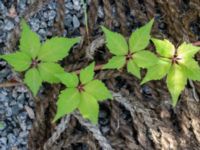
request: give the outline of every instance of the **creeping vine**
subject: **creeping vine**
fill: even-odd
[[[24,82],[32,92],[34,96],[36,96],[43,82],[54,83],[63,83],[67,88],[59,93],[57,104],[57,112],[53,121],[56,121],[62,117],[78,109],[85,119],[89,119],[92,123],[97,124],[99,112],[99,106],[98,102],[103,100],[112,99],[112,94],[103,82],[94,78],[95,72],[96,70],[105,69],[120,69],[125,67],[129,73],[140,79],[141,79],[141,69],[146,69],[147,72],[141,83],[142,84],[152,80],[160,80],[166,76],[166,83],[172,98],[172,105],[176,106],[179,96],[184,89],[188,79],[198,81],[200,81],[200,68],[197,61],[195,61],[194,56],[200,49],[200,47],[193,45],[194,44],[184,42],[179,47],[175,47],[169,40],[165,39],[163,40],[152,38],[150,34],[155,19],[152,20],[132,33],[128,41],[121,34],[111,31],[105,27],[101,26],[105,35],[106,45],[109,51],[114,56],[105,64],[95,66],[94,62],[85,68],[80,70],[69,73],[70,72],[65,72],[58,62],[69,55],[69,52],[73,45],[77,44],[81,38],[74,38],[54,37],[40,44],[40,38],[35,32],[34,33],[23,19],[21,22],[22,31],[20,40],[19,51],[9,54],[1,55],[0,58],[4,59],[12,66],[15,71],[25,72]],[[151,40],[155,47],[155,53],[148,50],[146,50]]]

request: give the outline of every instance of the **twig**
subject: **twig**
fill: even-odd
[[[200,46],[200,41],[196,41],[198,42],[194,42],[193,45],[198,46]]]
[[[196,94],[196,89],[194,84],[191,79],[190,81],[189,79],[189,83],[192,88],[192,91],[194,99],[198,102],[200,101],[197,93]]]
[[[25,85],[23,83],[19,82],[13,82],[15,83],[11,82],[4,82],[6,83],[1,83],[0,86],[0,88],[5,88],[17,86],[20,86]]]
[[[92,133],[95,138],[99,143],[99,144],[103,150],[113,150],[113,149],[107,140],[101,133],[98,127],[92,124],[81,117],[78,113],[74,113],[73,116],[76,117],[81,124],[82,125],[86,127],[87,129],[88,130]]]
[[[70,114],[65,117],[63,118],[62,119],[60,123],[56,128],[56,130],[43,146],[44,150],[49,150],[54,144],[58,139],[63,132],[65,131],[68,126],[68,124],[70,120]]]

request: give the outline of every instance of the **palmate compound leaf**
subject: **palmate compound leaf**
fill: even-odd
[[[80,71],[80,80],[82,84],[84,84],[90,81],[94,78],[94,72],[95,74],[94,69],[95,63],[94,62],[92,63],[88,66]]]
[[[166,76],[169,71],[169,70],[171,66],[171,62],[161,59],[159,59],[157,63],[158,64],[156,64],[153,66],[148,68],[147,71],[147,72],[144,78],[141,83],[142,84],[143,84],[151,80],[159,80],[163,78],[165,76]]]
[[[113,32],[102,26],[102,29],[105,35],[106,39],[106,45],[111,53],[115,55],[119,55],[118,56],[122,55],[126,55],[128,52],[128,45],[125,38],[120,34],[115,32]]]
[[[139,28],[134,32],[132,34],[129,40],[129,47],[131,52],[135,52],[145,49],[148,45],[151,37],[150,34],[151,30],[154,20],[153,18],[152,20],[145,25],[140,28]]]
[[[179,66],[181,65],[173,64],[167,76],[167,86],[172,97],[172,105],[175,106],[176,106],[179,96],[184,89],[187,82],[187,77],[184,67]]]
[[[99,109],[99,105],[98,102],[93,96],[86,92],[82,92],[81,95],[81,100],[78,107],[80,112],[84,118],[89,119],[93,124],[97,124],[98,120]]]
[[[61,95],[60,93],[57,104],[57,112],[55,117],[53,121],[53,122],[57,121],[57,120],[65,115],[70,113],[74,111],[78,106],[80,102],[81,99],[79,91],[75,88],[68,88],[65,90],[61,91]]]
[[[69,51],[73,45],[79,42],[80,40],[80,38],[67,38],[59,37],[55,37],[46,41],[41,47],[38,58],[39,60],[47,62],[56,62],[62,59],[68,55]]]
[[[61,81],[54,75],[59,74],[60,74],[64,73],[64,69],[58,64],[56,63],[49,62],[45,63],[40,63],[38,67],[41,77],[43,80],[44,81],[48,82],[49,83],[57,83]]]
[[[42,80],[40,76],[39,71],[35,68],[33,68],[31,69],[26,72],[24,82],[26,83],[33,93],[34,96],[36,96],[39,89],[42,83]]]
[[[30,28],[25,21],[26,20],[22,20],[21,23],[22,30],[21,34],[20,43],[20,51],[25,53],[34,59],[38,54],[40,49],[41,44],[40,43],[40,39],[38,35],[30,29]]]
[[[86,84],[84,90],[85,88],[85,92],[86,92],[93,96],[96,100],[101,101],[108,99],[112,99],[112,95],[103,82],[99,80],[93,80]]]
[[[103,66],[103,69],[118,69],[122,68],[125,64],[126,63],[126,59],[125,56],[113,56],[108,62],[108,63]]]
[[[5,60],[13,67],[15,71],[24,71],[28,69],[30,67],[31,63],[31,57],[30,57],[26,54],[22,52],[17,52],[13,53],[4,55],[1,55],[0,58],[4,59]]]
[[[98,119],[99,107],[98,101],[102,101],[107,99],[111,99],[112,97],[111,93],[109,91],[104,84],[104,83],[99,80],[93,80],[94,74],[94,63],[91,63],[89,66],[81,70],[80,75],[81,73],[80,77],[81,83],[78,84],[78,79],[76,74],[72,73],[64,73],[56,75],[61,81],[62,83],[71,88],[69,88],[63,91],[59,97],[57,112],[57,114],[54,120],[55,121],[66,114],[67,114],[78,108],[83,117],[89,119],[92,123],[96,124]],[[67,99],[71,100],[71,98],[67,98],[67,96],[69,96],[74,95],[71,93],[76,93],[76,102],[68,101]],[[74,92],[68,91],[68,89],[72,89],[76,91],[77,92]],[[79,103],[78,105],[77,107],[77,103]],[[72,107],[71,105],[72,102]]]
[[[159,55],[164,57],[171,58],[175,53],[175,49],[174,45],[168,40],[166,39],[162,40],[153,38],[151,39],[155,46],[156,50],[156,51]]]
[[[200,47],[194,46],[193,44],[184,42],[184,43],[181,44],[178,48],[178,56],[180,56],[182,58],[188,59],[189,58],[193,58],[196,53],[200,51]]]

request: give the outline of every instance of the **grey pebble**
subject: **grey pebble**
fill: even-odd
[[[14,134],[10,133],[7,135],[8,143],[14,145],[16,142],[16,136]]]
[[[80,25],[80,23],[77,17],[74,15],[73,18],[73,25],[74,29],[77,29]]]
[[[4,26],[4,30],[9,31],[13,29],[14,27],[14,23],[13,22],[9,20],[5,20]]]

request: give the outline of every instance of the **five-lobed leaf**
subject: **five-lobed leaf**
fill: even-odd
[[[26,83],[33,93],[34,96],[36,96],[39,89],[42,84],[42,80],[40,76],[39,71],[35,68],[33,68],[31,69],[26,72],[24,82]]]
[[[180,93],[183,91],[187,82],[187,76],[185,72],[184,68],[176,64],[174,64],[171,68],[168,74],[167,79],[167,86],[172,97],[172,105],[175,106],[176,106]]]
[[[108,63],[103,66],[103,69],[118,69],[122,68],[125,64],[126,63],[126,59],[125,56],[113,56],[109,61]]]
[[[150,34],[152,26],[153,25],[154,19],[153,19],[145,25],[133,32],[129,40],[129,45],[131,53],[132,52],[136,52],[144,49],[148,46],[150,38],[151,38]]]
[[[47,62],[56,62],[62,59],[67,56],[71,47],[78,42],[79,42],[80,38],[70,38],[72,39],[59,37],[55,37],[48,40],[41,46],[40,52],[38,58],[40,60]]]
[[[58,110],[54,119],[53,122],[57,121],[57,120],[65,115],[70,113],[74,111],[78,106],[80,102],[80,94],[76,88],[68,88],[62,91],[61,92],[61,93],[58,98],[57,105],[57,110]]]
[[[20,52],[17,52],[13,53],[0,56],[0,58],[1,58],[5,60],[13,67],[15,71],[24,71],[28,69],[30,67],[31,63],[31,57],[30,57],[24,53]]]
[[[126,55],[128,52],[128,45],[125,38],[120,34],[115,32],[113,32],[104,27],[102,27],[103,32],[105,33],[106,41],[106,45],[111,53],[115,55]]]
[[[76,89],[76,90],[80,95],[79,100],[79,104],[74,105],[70,106],[71,104],[67,102],[64,104],[63,100],[62,100],[56,105],[60,105],[57,109],[57,114],[54,120],[54,121],[58,119],[62,116],[69,113],[70,112],[76,108],[78,108],[83,117],[89,119],[91,122],[96,124],[98,119],[99,108],[98,101],[102,101],[108,99],[112,99],[112,95],[103,82],[99,80],[93,79],[94,77],[94,63],[91,63],[89,66],[81,70],[79,78],[80,78],[80,83],[78,77],[75,73],[67,73],[57,74],[56,77],[58,77],[62,83],[63,83],[70,89]],[[64,110],[64,106],[61,106],[62,104],[67,106],[67,110],[65,111]],[[60,95],[64,95],[64,90]],[[70,91],[69,93],[66,95],[70,95]],[[69,109],[72,107],[74,109]],[[69,110],[71,111],[66,111],[68,110]]]
[[[41,44],[40,43],[40,38],[36,33],[32,31],[25,21],[26,20],[22,20],[21,23],[22,31],[20,41],[20,51],[25,53],[30,56],[30,57],[34,59],[40,52],[39,52]]]

